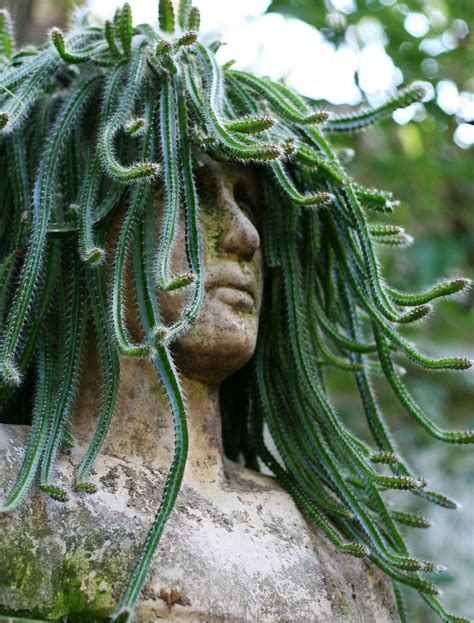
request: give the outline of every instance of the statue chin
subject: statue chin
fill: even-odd
[[[255,303],[247,300],[249,295],[236,290],[220,289],[206,294],[203,309],[194,326],[172,346],[178,368],[186,377],[209,384],[218,384],[243,366],[250,358],[255,350],[258,324],[258,310]],[[243,311],[242,306],[250,303],[252,307]]]

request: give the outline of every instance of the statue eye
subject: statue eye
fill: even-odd
[[[244,182],[238,180],[234,187],[234,197],[236,202],[239,206],[242,211],[246,214],[251,222],[257,227],[258,222],[257,213],[257,209]]]

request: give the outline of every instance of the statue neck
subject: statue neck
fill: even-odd
[[[118,399],[111,426],[102,452],[130,462],[135,462],[167,470],[171,464],[174,448],[174,428],[172,416],[166,395],[154,367],[149,361],[121,358],[121,375]],[[187,406],[189,437],[189,452],[184,480],[192,486],[204,488],[225,479],[218,385],[212,386],[193,380],[180,377]],[[94,429],[101,390],[101,376],[96,357],[90,357],[84,367],[84,373],[79,392],[78,406],[72,422],[72,434],[85,446]]]

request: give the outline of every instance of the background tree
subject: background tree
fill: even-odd
[[[46,31],[53,25],[64,27],[67,23],[69,14],[75,6],[82,4],[82,0],[6,0],[2,5],[10,10],[15,23],[16,36],[19,44],[28,43],[39,42],[43,41]]]

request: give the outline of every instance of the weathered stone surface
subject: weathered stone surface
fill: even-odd
[[[155,557],[151,575],[138,607],[137,620],[141,623],[150,623],[160,620],[201,622],[236,621],[393,623],[398,620],[388,582],[372,566],[341,554],[304,520],[289,497],[273,479],[226,462],[226,482],[208,486],[206,493],[185,485]],[[70,500],[62,505],[39,493],[24,501],[19,510],[0,519],[0,611],[59,621],[68,614],[67,622],[105,621],[121,591],[135,553],[141,546],[158,504],[163,478],[160,470],[107,455],[99,457],[92,480],[98,487],[97,494],[71,494]],[[0,431],[0,487],[3,492],[16,474],[28,431],[25,427],[1,426]],[[60,459],[58,482],[68,488],[78,451]]]

